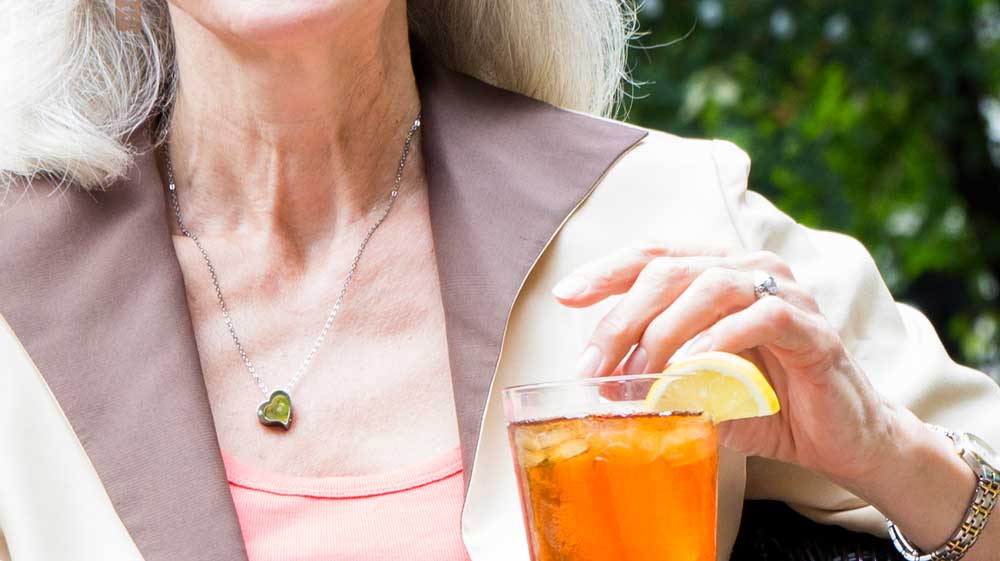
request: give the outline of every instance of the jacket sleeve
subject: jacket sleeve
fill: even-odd
[[[912,306],[894,301],[870,254],[858,240],[835,232],[816,230],[800,225],[759,194],[747,189],[750,160],[745,152],[728,141],[713,141],[713,152],[723,198],[742,245],[749,251],[768,250],[780,255],[789,265],[800,284],[809,290],[878,391],[914,412],[922,420],[978,435],[995,448],[1000,447],[1000,389],[986,374],[953,362],[927,318]],[[783,501],[800,513],[816,521],[885,536],[885,518],[870,505],[819,476],[799,467],[761,458],[747,459],[747,499],[769,499]]]

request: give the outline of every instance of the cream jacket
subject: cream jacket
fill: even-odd
[[[432,222],[467,483],[461,532],[473,561],[528,560],[528,554],[498,390],[508,385],[566,378],[585,341],[616,298],[582,310],[558,305],[549,293],[555,282],[582,264],[631,243],[652,238],[772,250],[787,260],[800,283],[810,290],[878,389],[928,421],[976,433],[1000,448],[1000,389],[982,373],[956,364],[947,356],[934,329],[918,310],[893,300],[867,250],[851,237],[801,226],[747,187],[749,156],[728,141],[687,139],[556,108],[455,73],[419,57],[415,64],[423,109],[423,144]],[[52,183],[36,178],[25,192],[12,194],[0,215],[0,389],[6,421],[0,429],[0,561],[174,561],[178,559],[247,560],[228,488],[201,373],[180,271],[170,238],[160,171],[151,153],[142,150],[128,176],[104,192],[90,195],[72,189],[63,196],[48,196]],[[884,535],[884,517],[859,499],[803,469],[722,450],[719,479],[719,560],[727,560],[738,528],[744,498],[777,498],[814,520]],[[138,148],[148,148],[148,137],[133,137]]]

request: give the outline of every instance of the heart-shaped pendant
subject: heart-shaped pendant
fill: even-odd
[[[287,430],[290,423],[291,415],[291,405],[290,396],[286,391],[278,389],[272,392],[269,398],[264,401],[259,405],[257,413],[261,423],[265,425],[280,425]]]

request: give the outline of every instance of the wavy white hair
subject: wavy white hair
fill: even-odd
[[[57,178],[59,186],[74,184],[86,189],[101,188],[124,175],[134,155],[124,139],[154,113],[169,114],[176,94],[176,71],[172,32],[166,0],[142,0],[142,33],[119,33],[114,26],[114,0],[6,0],[0,13],[0,196],[21,179],[41,175]],[[629,0],[408,0],[410,27],[445,65],[499,86],[567,108],[610,117],[621,103],[623,82],[627,81],[626,52],[635,30],[635,11]],[[159,130],[155,142],[162,142],[167,131]]]

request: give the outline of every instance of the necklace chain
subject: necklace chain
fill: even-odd
[[[369,228],[353,260],[336,300],[327,317],[320,332],[299,368],[284,387],[289,392],[308,368],[327,335],[332,324],[340,309],[344,297],[353,278],[362,254],[371,237],[388,215],[398,194],[405,166],[410,150],[413,137],[421,125],[419,113],[407,133],[388,202],[380,216]],[[235,330],[230,312],[222,293],[216,270],[198,237],[188,229],[182,217],[169,156],[169,150],[164,149],[169,192],[174,212],[179,228],[183,234],[194,242],[208,268],[222,314],[232,339],[250,376],[265,396],[269,394],[267,387],[247,353]]]

